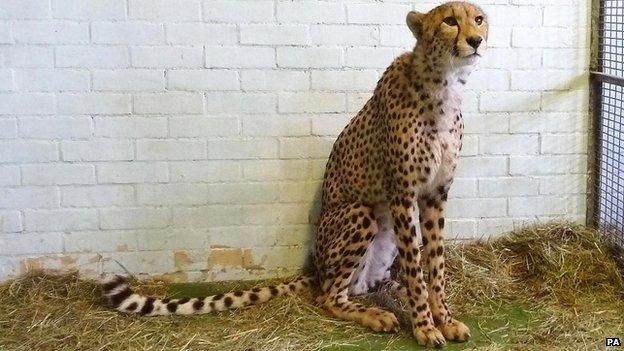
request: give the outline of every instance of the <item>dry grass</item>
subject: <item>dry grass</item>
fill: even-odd
[[[612,254],[593,231],[583,227],[558,224],[522,229],[494,241],[455,246],[448,248],[449,299],[457,314],[476,321],[470,327],[481,335],[480,342],[466,345],[481,350],[533,349],[537,350],[596,349],[606,336],[623,336],[624,326],[624,283]],[[205,316],[150,318],[120,315],[103,307],[98,286],[94,282],[80,279],[76,274],[58,275],[37,272],[0,285],[0,349],[17,350],[174,350],[293,350],[302,351],[322,349],[328,345],[355,345],[374,342],[376,349],[394,349],[410,338],[407,331],[389,337],[372,333],[352,323],[333,320],[311,304],[312,298],[308,295],[285,297],[248,309]],[[159,282],[136,283],[137,290],[163,296],[169,288]],[[517,306],[525,316],[526,324],[505,323],[512,311],[507,306]],[[218,291],[236,287],[250,287],[248,282],[217,284]]]

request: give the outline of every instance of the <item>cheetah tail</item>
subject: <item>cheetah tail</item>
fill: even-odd
[[[163,299],[144,296],[133,292],[125,278],[121,276],[115,276],[102,282],[103,295],[111,307],[121,312],[128,313],[135,313],[145,316],[170,315],[175,314],[184,315],[210,313],[216,311],[222,311],[262,303],[276,297],[309,289],[313,281],[312,277],[304,276],[276,285],[241,291],[236,291],[212,296],[195,298]]]

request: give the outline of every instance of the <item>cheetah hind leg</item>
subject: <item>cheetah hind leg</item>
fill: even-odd
[[[394,314],[379,308],[369,307],[349,300],[348,289],[352,279],[357,279],[355,274],[370,243],[378,231],[377,223],[374,216],[372,208],[362,205],[354,204],[323,214],[319,224],[319,237],[325,238],[329,247],[341,254],[329,259],[326,266],[335,267],[332,274],[325,277],[325,281],[320,285],[324,287],[322,296],[318,298],[316,302],[322,302],[323,308],[334,317],[340,319],[354,321],[375,331],[382,331],[389,332],[398,330],[399,323]],[[328,233],[336,234],[330,239]]]

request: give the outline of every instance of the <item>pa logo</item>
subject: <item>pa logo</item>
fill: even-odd
[[[616,337],[617,338],[611,338],[607,337],[605,341],[606,346],[615,347],[621,347],[622,345],[622,343],[620,339]]]

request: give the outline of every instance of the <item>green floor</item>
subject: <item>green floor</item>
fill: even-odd
[[[463,315],[461,320],[471,328],[471,339],[465,343],[449,343],[443,348],[448,351],[463,350],[471,350],[493,344],[504,345],[509,341],[509,330],[520,330],[528,327],[533,317],[532,313],[517,305],[510,303],[501,303],[497,305],[488,306],[495,312],[488,317]],[[364,340],[354,344],[342,344],[338,341],[334,341],[322,349],[326,351],[356,351],[369,350],[373,351],[385,349],[397,350],[412,350],[421,348],[409,334],[405,331],[399,334],[375,333],[371,331]],[[231,283],[226,282],[218,284],[210,283],[177,283],[169,285],[169,292],[173,298],[177,296],[194,297],[205,296],[229,291],[239,288],[246,288],[254,285],[254,282],[237,282]],[[387,346],[392,341],[391,349]]]

